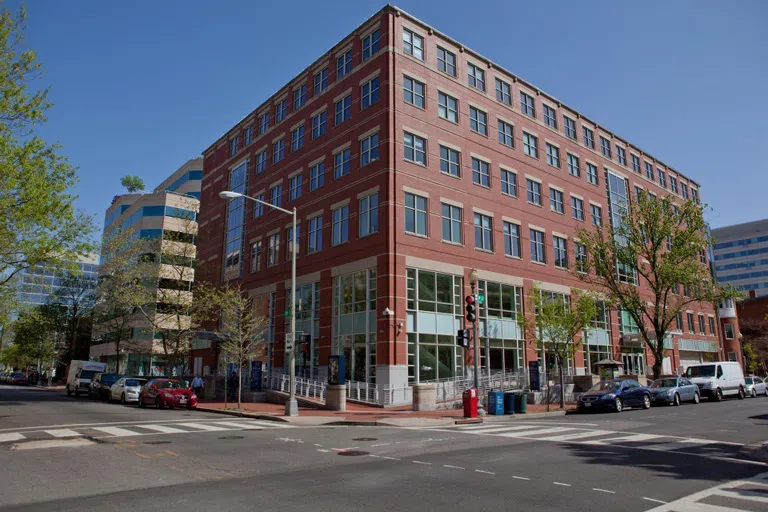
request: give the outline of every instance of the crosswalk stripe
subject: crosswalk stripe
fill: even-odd
[[[259,426],[271,428],[294,428],[296,427],[285,422],[278,421],[262,420],[248,420],[249,424],[259,425]]]
[[[498,433],[525,430],[534,430],[542,428],[538,425],[518,425],[514,426],[495,427],[491,429],[481,430],[475,430],[468,432],[474,434],[487,434],[494,435]]]
[[[218,427],[214,425],[209,425],[198,423],[181,423],[177,424],[180,426],[188,427],[200,430],[207,431],[223,431],[228,429],[222,427]]]
[[[151,430],[162,433],[187,433],[188,431],[164,425],[141,425],[140,428]]]
[[[0,442],[4,442],[17,441],[22,440],[27,438],[23,435],[18,433],[3,433],[5,434],[0,434]]]
[[[763,503],[768,503],[768,497],[752,491],[743,490],[739,489],[731,489],[727,490],[719,490],[714,493],[716,495],[731,498],[736,498],[744,500],[753,501]]]
[[[121,437],[142,435],[141,433],[118,427],[92,427],[92,430],[95,430],[109,434],[110,434],[116,437]]]
[[[82,436],[82,434],[70,429],[55,429],[51,430],[43,430],[48,434],[56,438],[78,437]]]
[[[542,437],[537,437],[536,440],[557,441],[565,441],[590,437],[599,436],[612,433],[611,431],[601,430],[595,430],[591,431],[584,431],[578,432],[559,435]]]
[[[569,427],[554,427],[552,428],[548,428],[530,431],[514,432],[503,433],[499,434],[500,437],[519,438],[525,438],[530,437],[533,439],[537,439],[530,436],[536,436],[540,434],[546,434],[558,432],[570,431],[577,430]]]
[[[649,450],[660,451],[672,451],[687,448],[712,444],[716,444],[716,441],[700,439],[688,439],[677,442],[673,442],[656,444],[644,447]]]
[[[583,442],[586,444],[592,444],[601,445],[614,444],[626,442],[639,442],[648,440],[652,440],[661,438],[665,436],[651,434],[636,434],[632,435],[625,435],[625,436],[609,438],[597,440],[587,441]]]
[[[457,427],[460,431],[469,431],[488,430],[508,428],[511,426],[507,424],[481,424],[479,425],[469,425]],[[538,427],[542,425],[535,425],[528,424],[525,428],[532,427]],[[516,426],[520,428],[520,425]]]
[[[260,430],[264,428],[258,425],[254,425],[250,423],[240,422],[242,423],[234,422],[216,422],[211,425],[215,425],[231,427],[250,430],[253,429]]]

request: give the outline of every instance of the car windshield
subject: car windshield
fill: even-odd
[[[686,371],[686,377],[713,377],[715,374],[715,365],[707,365],[703,366],[696,366],[688,367]]]
[[[157,381],[156,384],[157,387],[163,389],[182,389],[183,387],[182,383],[178,381]]]
[[[135,387],[142,386],[147,381],[144,379],[126,379],[125,384],[126,387]]]
[[[659,379],[653,382],[650,388],[656,388],[677,387],[677,379],[670,378],[668,379]]]
[[[91,379],[98,372],[91,370],[82,370],[80,374],[80,378],[83,379]]]
[[[608,392],[616,390],[620,388],[620,382],[614,381],[604,381],[596,384],[588,391],[593,392],[600,392],[598,391]]]
[[[106,375],[102,375],[101,381],[103,384],[107,384],[110,385],[115,383],[115,382],[121,378],[121,376],[117,374],[104,374]]]
[[[753,379],[750,377],[745,377],[745,383],[748,384],[753,384]]]
[[[25,376],[21,373],[13,373],[11,376],[15,378],[22,377],[24,377]]]

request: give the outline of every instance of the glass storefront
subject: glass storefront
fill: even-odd
[[[456,346],[456,331],[463,327],[463,299],[462,295],[463,279],[459,276],[409,268],[407,272],[407,323],[408,355],[408,382],[418,382],[431,381],[463,376],[463,348]]]
[[[346,361],[346,376],[348,380],[376,384],[376,315],[377,273],[375,267],[357,272],[335,277],[333,282],[334,308],[334,337],[333,354],[344,354]]]
[[[296,326],[297,338],[295,346],[296,353],[295,366],[297,376],[309,378],[317,378],[319,357],[318,342],[319,336],[320,282],[297,286],[296,315]],[[289,287],[286,291],[286,309],[290,311],[291,301],[291,291]],[[290,333],[290,317],[285,318],[285,332]],[[308,334],[312,336],[308,345],[304,343],[304,338]],[[285,371],[288,371],[289,358],[285,357]]]
[[[584,354],[584,358],[585,370],[587,374],[599,374],[598,368],[594,365],[600,360],[613,358],[612,351],[610,320],[609,310],[604,301],[597,301],[597,314],[591,323],[590,328],[585,330],[582,343]]]
[[[486,281],[478,281],[479,294],[485,297],[484,303],[479,307],[479,326],[481,341],[481,366],[485,369],[485,339],[488,338],[489,344],[491,373],[504,372],[515,372],[524,368],[524,334],[517,321],[518,313],[522,313],[522,287]]]

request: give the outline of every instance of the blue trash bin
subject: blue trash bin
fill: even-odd
[[[506,415],[510,415],[514,414],[515,410],[515,392],[505,392],[504,395],[504,412]]]
[[[488,396],[488,413],[492,415],[504,415],[504,393],[499,391],[489,391]]]

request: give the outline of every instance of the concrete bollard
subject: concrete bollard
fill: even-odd
[[[336,411],[346,411],[346,385],[328,385],[326,389],[326,409]]]
[[[436,389],[434,385],[426,384],[413,384],[413,411],[431,411],[436,409]]]

